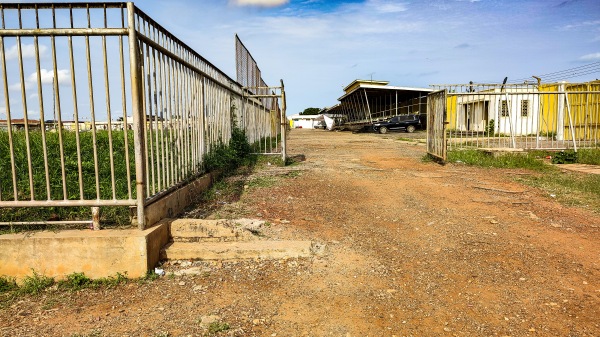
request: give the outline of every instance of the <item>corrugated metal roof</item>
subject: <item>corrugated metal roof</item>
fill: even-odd
[[[338,98],[339,101],[350,95],[356,91],[360,89],[372,89],[384,91],[388,91],[392,90],[399,91],[422,92],[432,92],[436,91],[435,89],[427,88],[404,87],[397,86],[393,86],[385,85],[386,86],[379,85],[365,84],[361,83],[358,87],[351,91]]]

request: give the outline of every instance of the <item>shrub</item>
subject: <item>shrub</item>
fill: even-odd
[[[563,164],[574,163],[578,162],[578,153],[572,150],[567,150],[569,151],[562,151],[558,152],[553,156],[552,157],[552,163],[555,164]]]
[[[60,288],[64,288],[74,290],[78,290],[89,287],[94,282],[83,273],[73,273],[66,276],[66,280],[59,281],[58,285]]]

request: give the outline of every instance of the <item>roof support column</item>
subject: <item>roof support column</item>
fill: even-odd
[[[368,118],[370,120],[368,121],[372,123],[372,118],[371,114],[370,107],[367,94],[366,91],[366,89],[363,89],[367,106]]]

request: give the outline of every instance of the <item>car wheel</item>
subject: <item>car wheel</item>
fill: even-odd
[[[410,133],[414,132],[416,128],[415,127],[414,125],[408,125],[406,129],[407,132]]]
[[[387,127],[383,126],[379,128],[379,133],[384,134],[386,134],[388,131]]]

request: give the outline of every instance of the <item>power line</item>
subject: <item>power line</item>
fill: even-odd
[[[595,73],[600,73],[600,61],[588,64],[564,70],[549,73],[536,76],[541,78],[544,82],[550,82],[583,76]],[[533,77],[528,77],[526,78],[518,79],[510,82],[515,83],[521,83],[527,81],[531,81]]]

